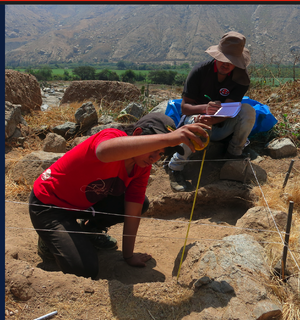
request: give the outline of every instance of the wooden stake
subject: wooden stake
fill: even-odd
[[[284,280],[284,275],[286,268],[286,262],[287,254],[289,239],[290,232],[292,219],[292,215],[294,202],[292,201],[290,201],[288,216],[286,228],[285,240],[284,243],[283,254],[281,264],[281,279]]]
[[[292,160],[290,164],[289,168],[286,174],[286,175],[283,185],[282,189],[284,189],[286,185],[291,171],[294,163],[294,160]]]

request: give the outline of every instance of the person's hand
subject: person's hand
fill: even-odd
[[[194,145],[191,141],[192,140],[201,147],[205,147],[203,142],[199,136],[201,136],[205,138],[208,138],[208,134],[206,130],[210,130],[212,128],[211,127],[203,123],[194,123],[192,124],[187,124],[177,129],[171,133],[170,132],[170,136],[174,134],[175,135],[177,135],[180,139],[175,145],[182,143],[186,144],[194,153],[196,151]]]
[[[137,267],[144,267],[146,266],[146,262],[152,258],[152,256],[146,253],[135,253],[129,258],[124,258],[124,259],[130,266]]]
[[[226,117],[215,117],[207,115],[200,115],[196,117],[195,117],[194,121],[197,123],[202,123],[211,126],[218,123],[225,121]]]
[[[206,115],[214,115],[221,107],[221,102],[219,101],[211,101],[207,104],[206,111]]]

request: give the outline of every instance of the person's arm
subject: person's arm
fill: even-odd
[[[196,100],[183,96],[181,106],[181,110],[183,115],[187,115],[187,116],[191,115],[200,114],[206,114],[208,104],[198,104],[197,105]]]
[[[141,216],[142,207],[143,205],[138,203],[132,202],[125,202],[125,214],[123,232],[123,241],[122,246],[123,258],[130,266],[143,267],[147,265],[144,263],[151,259],[151,255],[144,253],[134,253],[134,248],[136,236],[140,222],[140,218],[135,218]]]
[[[210,116],[216,113],[217,111],[221,106],[221,102],[219,101],[210,101],[207,106],[207,113],[204,115],[200,115],[193,120],[197,123],[202,123],[208,125],[212,125],[223,122],[228,118],[226,117],[212,117]],[[235,101],[231,99],[227,99],[226,98],[225,103],[234,102],[236,102]]]
[[[193,140],[202,147],[204,142],[194,133],[198,133],[206,138],[208,133],[202,128],[211,129],[204,124],[196,123],[194,124],[186,125],[176,130],[166,134],[140,135],[119,137],[101,142],[96,149],[96,155],[99,160],[103,162],[110,162],[128,159],[144,154],[169,147],[176,146],[182,143],[184,143],[189,146],[192,152],[196,152],[191,140]]]

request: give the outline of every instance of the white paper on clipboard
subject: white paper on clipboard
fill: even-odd
[[[221,103],[221,108],[213,115],[210,116],[214,117],[230,117],[232,118],[236,116],[239,112],[241,108],[241,102],[232,102],[228,103]]]

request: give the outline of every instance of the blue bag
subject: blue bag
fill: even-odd
[[[250,137],[260,132],[264,132],[268,131],[278,122],[276,118],[272,115],[268,106],[264,105],[257,101],[253,100],[246,96],[244,96],[241,102],[244,103],[250,104],[256,111],[256,120],[251,132],[249,136]]]
[[[176,128],[181,118],[181,105],[182,99],[172,99],[174,100],[169,100],[167,106],[165,113],[165,114],[173,119],[175,123],[176,126]]]

